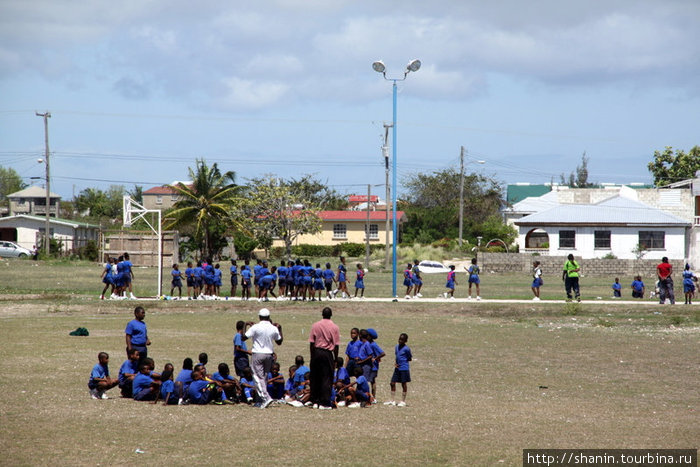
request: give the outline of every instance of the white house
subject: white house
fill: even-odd
[[[621,259],[636,259],[634,251],[638,244],[646,250],[644,258],[651,259],[659,259],[665,256],[671,259],[685,259],[689,257],[691,222],[659,209],[657,209],[625,196],[616,196],[594,204],[560,204],[513,221],[519,230],[518,244],[521,252],[535,251],[541,254],[564,256],[570,253],[582,258],[599,258],[610,254]]]
[[[0,218],[0,240],[14,241],[21,246],[31,250],[34,245],[38,245],[45,232],[46,218],[32,215],[20,214],[12,216]],[[64,251],[70,251],[85,246],[89,240],[99,241],[99,226],[65,219],[58,219],[50,217],[50,233],[51,237],[62,241]]]

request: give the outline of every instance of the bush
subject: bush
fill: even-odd
[[[602,257],[602,259],[619,259],[614,254],[610,253],[609,253]]]
[[[85,246],[80,247],[76,249],[75,253],[81,260],[98,261],[99,259],[99,252],[97,244],[94,240],[89,240]]]

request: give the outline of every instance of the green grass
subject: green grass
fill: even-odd
[[[342,409],[328,412],[283,407],[261,410],[241,406],[163,407],[117,398],[99,402],[89,399],[86,382],[99,350],[111,353],[110,371],[115,375],[124,357],[124,327],[131,316],[135,302],[98,301],[100,266],[52,264],[35,273],[31,262],[1,261],[0,268],[0,449],[3,465],[155,465],[248,464],[301,465],[521,465],[523,448],[696,448],[699,437],[697,382],[700,359],[700,316],[695,306],[656,307],[622,303],[604,304],[520,303],[330,302],[345,342],[351,327],[373,327],[379,331],[379,343],[387,353],[378,377],[378,399],[387,400],[394,345],[399,333],[407,332],[414,357],[407,409],[379,406],[363,409]],[[207,351],[212,369],[222,360],[231,364],[235,321],[255,319],[258,302],[153,302],[144,302],[152,345],[150,352],[159,370],[168,361],[179,367],[183,359]],[[300,353],[308,358],[308,327],[320,317],[320,304],[269,302],[273,319],[283,324],[285,343],[276,350],[283,369]],[[488,277],[488,288],[503,291],[499,297],[528,297],[516,277]],[[137,290],[150,291],[145,282],[153,271],[137,269]],[[68,332],[80,326],[90,329],[90,337],[69,337]],[[603,279],[597,287],[591,279],[582,289],[608,286]]]

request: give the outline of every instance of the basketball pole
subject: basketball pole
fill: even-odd
[[[157,297],[160,298],[162,294],[162,223],[161,218],[162,214],[160,210],[149,210],[135,201],[130,196],[126,195],[123,198],[123,226],[130,227],[135,220],[143,219],[152,231],[156,234],[158,243],[158,254],[157,275],[158,279],[157,288]],[[145,216],[148,213],[157,213],[157,228],[153,226]],[[132,214],[136,214],[135,218]]]

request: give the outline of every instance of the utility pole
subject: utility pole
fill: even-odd
[[[366,203],[367,210],[366,226],[365,228],[366,232],[365,241],[366,239],[365,258],[365,268],[369,268],[370,254],[370,204],[371,190],[371,186],[369,183],[367,186],[367,205]]]
[[[52,114],[48,111],[42,114],[35,111],[36,116],[43,117],[45,134],[45,166],[46,190],[45,232],[44,243],[46,256],[48,257],[50,252],[50,175],[49,152],[48,120]]]
[[[459,209],[459,231],[458,244],[461,249],[463,242],[463,223],[464,185],[464,156],[465,150],[464,146],[461,146],[460,161],[460,186]]]
[[[385,211],[386,215],[385,228],[385,268],[389,268],[390,257],[389,242],[390,219],[389,208],[390,191],[389,176],[389,153],[388,138],[389,128],[393,128],[393,124],[385,124],[383,125],[385,130],[384,143],[382,147],[382,151],[385,161],[385,177],[386,199],[386,207]]]

